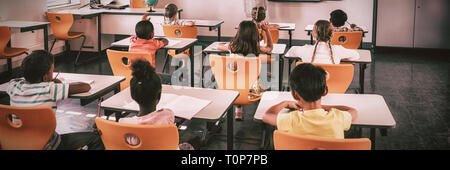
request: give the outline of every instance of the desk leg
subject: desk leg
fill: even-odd
[[[371,148],[373,150],[375,150],[376,136],[376,128],[371,128],[370,131]]]
[[[194,73],[194,62],[195,58],[194,53],[194,46],[193,44],[190,48],[189,53],[190,53],[189,57],[190,55],[190,75],[191,81],[190,79],[191,85],[191,87],[194,87],[194,80],[195,82],[194,76],[195,78]]]
[[[50,50],[48,48],[48,27],[46,24],[43,28],[44,32],[43,30],[44,38],[44,47],[45,51],[46,51]]]
[[[365,63],[361,63],[359,64],[360,66],[360,74],[359,72],[360,76],[360,93],[363,94],[364,94],[364,84],[365,74],[365,70],[367,66]]]
[[[234,133],[233,129],[234,113],[234,107],[233,105],[228,109],[227,114],[227,150],[233,150],[234,144]]]
[[[279,55],[279,71],[278,69],[279,73],[279,91],[283,91],[283,80],[284,64],[284,60],[282,55]]]
[[[219,25],[217,29],[218,29],[218,40],[220,43],[221,39],[221,25]]]
[[[100,54],[102,50],[101,45],[102,45],[101,40],[101,33],[102,35],[101,30],[101,15],[100,13],[97,17],[98,27],[97,34],[98,32],[98,51]]]
[[[290,30],[288,31],[289,35],[289,48],[292,47],[292,30]]]

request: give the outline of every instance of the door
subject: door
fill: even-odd
[[[416,5],[414,31],[414,48],[433,48],[450,49],[450,2],[447,0],[416,0]]]

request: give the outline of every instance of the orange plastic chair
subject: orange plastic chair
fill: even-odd
[[[11,38],[11,34],[8,26],[0,26],[0,59],[7,59],[8,71],[10,73],[12,73],[12,67],[13,69],[12,62],[12,58],[16,57],[22,54],[24,54],[28,55],[27,51],[29,51],[29,49],[25,48],[11,48],[7,47],[7,45],[9,42]]]
[[[130,4],[131,8],[148,8],[147,4],[146,6],[145,0],[130,0]]]
[[[362,31],[353,31],[351,32],[333,32],[333,34],[331,40],[331,44],[334,45],[341,45],[345,48],[350,49],[357,49],[360,47],[362,40]]]
[[[177,127],[174,125],[142,125],[128,124],[120,123],[112,121],[97,117],[95,120],[97,127],[100,132],[102,140],[106,150],[177,150],[179,142],[179,136]],[[130,135],[135,136],[139,139],[139,143],[136,145],[131,145],[126,141],[126,137]]]
[[[295,135],[280,131],[276,130],[274,132],[274,146],[275,150],[371,150],[371,143],[370,139],[366,138],[346,139],[338,139],[322,137],[310,136],[303,136]]]
[[[71,40],[81,37],[83,38],[78,55],[77,56],[74,64],[76,65],[78,64],[78,60],[85,42],[86,38],[86,36],[81,32],[70,32],[70,30],[74,22],[74,19],[73,14],[69,13],[47,13],[47,16],[53,31],[53,35],[55,39],[52,44],[50,51],[51,52],[53,48],[56,41],[59,40],[65,40],[67,46],[68,45],[69,45],[68,41]],[[70,47],[66,47],[66,51],[70,51]]]
[[[151,60],[149,60],[150,56],[150,54],[149,53],[141,52],[129,52],[112,50],[108,49],[106,52],[114,76],[122,76],[126,77],[125,81],[121,82],[120,86],[122,90],[128,88],[130,85],[130,81],[132,77],[132,74],[131,65],[128,65],[128,63],[124,64],[124,59],[126,59],[132,63],[137,60],[140,59],[146,60],[153,64]]]
[[[189,26],[171,25],[163,25],[163,30],[165,37],[170,38],[197,38],[197,27],[193,26]],[[183,53],[176,54],[175,50],[168,50],[168,55],[169,55],[174,58],[185,58],[189,57],[189,55],[190,49],[186,49]],[[201,55],[202,51],[200,51],[193,55],[197,56]],[[168,62],[167,57],[166,58],[165,65],[164,64],[163,70],[165,70],[165,66]]]
[[[277,44],[279,40],[279,30],[277,29],[269,29],[270,34],[272,39],[273,44]],[[265,44],[267,44],[267,38],[265,34],[263,32],[262,36],[263,34],[263,39]],[[260,31],[261,32],[262,32],[261,28]]]
[[[328,93],[345,93],[350,85],[353,79],[354,73],[354,65],[352,64],[323,64],[313,63],[313,65],[322,67],[324,70],[328,72],[327,87],[328,85]],[[297,62],[296,65],[298,65],[302,64],[302,62]]]
[[[0,142],[2,150],[42,150],[45,146],[53,134],[55,130],[56,126],[56,121],[55,114],[51,107],[16,107],[12,106],[0,105]],[[12,114],[19,117],[21,121],[21,124],[15,126],[8,117]]]
[[[197,27],[193,26],[189,26],[171,25],[163,25],[163,30],[165,37],[170,38],[197,38]]]
[[[233,90],[239,92],[239,96],[234,103],[236,105],[246,105],[251,104],[259,100],[262,97],[257,97],[253,99],[249,99],[249,94],[253,84],[257,81],[260,73],[261,65],[259,57],[253,57],[231,56],[222,56],[214,54],[209,55],[211,69],[218,85],[218,89],[227,90]],[[234,65],[236,71],[230,70],[230,65]]]

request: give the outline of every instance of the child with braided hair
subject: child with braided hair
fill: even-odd
[[[313,45],[307,45],[299,47],[292,47],[295,49],[290,50],[289,55],[292,56],[296,56],[301,58],[302,62],[309,63],[334,64],[340,64],[341,59],[345,59],[354,60],[359,59],[359,54],[356,50],[347,49],[340,45],[331,45],[330,41],[332,36],[333,30],[331,25],[329,21],[324,20],[320,20],[315,23],[313,31],[313,36],[316,40],[316,44],[312,46]]]

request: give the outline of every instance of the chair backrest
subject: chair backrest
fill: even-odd
[[[69,35],[69,32],[74,22],[74,19],[73,14],[69,13],[52,13],[48,12],[47,15],[49,21],[53,32],[53,36],[57,39],[67,39]]]
[[[247,105],[259,100],[259,98],[255,99],[249,99],[248,95],[249,91],[252,87],[253,83],[257,81],[260,73],[261,65],[259,57],[245,57],[232,54],[231,56],[222,56],[214,54],[211,54],[209,58],[213,74],[218,85],[218,89],[239,91],[240,95],[234,104],[243,105]],[[234,70],[232,70],[234,66]]]
[[[121,90],[128,88],[130,85],[130,81],[132,77],[132,74],[131,65],[128,65],[139,59],[147,60],[151,63],[152,61],[148,58],[150,58],[150,54],[149,53],[141,52],[129,52],[123,51],[109,50],[109,49],[106,51],[110,66],[113,72],[113,75],[118,76],[125,76],[126,80],[120,83]],[[124,61],[129,61],[128,63],[124,63]]]
[[[276,130],[274,132],[274,146],[275,150],[371,150],[371,143],[370,139],[366,138],[342,139],[337,139],[321,137],[311,136],[303,136],[295,135],[280,131]]]
[[[327,78],[328,93],[345,93],[350,85],[353,79],[354,73],[354,65],[352,64],[323,64],[313,63],[313,65],[322,67],[328,73]],[[298,65],[302,64],[302,62],[297,62],[296,65]]]
[[[56,126],[56,121],[55,114],[51,107],[16,107],[12,106],[0,105],[0,144],[2,150],[42,150],[45,146],[51,137],[55,130]],[[20,118],[21,123],[16,125],[9,119],[10,115],[14,115]]]
[[[193,26],[189,26],[171,25],[163,25],[163,30],[165,37],[170,38],[197,38],[197,27]]]
[[[148,8],[147,4],[146,6],[145,0],[130,0],[130,4],[131,8]]]
[[[101,136],[105,149],[110,150],[177,150],[179,142],[179,136],[177,127],[174,125],[142,125],[128,124],[120,123],[112,121],[97,117],[95,120],[97,128],[99,129]],[[139,140],[136,145],[130,145],[126,139],[129,136],[136,136]]]
[[[351,32],[333,32],[333,34],[331,40],[331,44],[334,45],[341,45],[345,48],[350,49],[358,49],[361,43],[362,39],[362,31],[353,31]]]
[[[279,37],[279,30],[277,29],[269,29],[270,34],[272,39],[273,44],[274,44],[278,43]],[[267,44],[267,38],[265,33],[261,34],[263,35],[263,39],[265,44]],[[261,30],[260,32],[262,32]]]
[[[0,57],[4,56],[4,52],[8,43],[10,40],[11,39],[11,35],[9,27],[5,26],[0,26]]]

